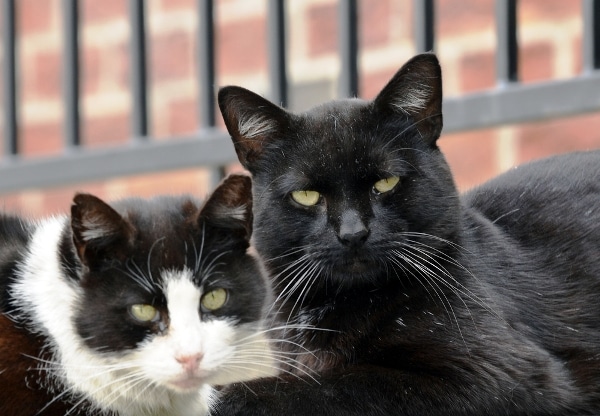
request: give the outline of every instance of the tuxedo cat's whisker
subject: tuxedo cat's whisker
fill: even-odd
[[[154,293],[156,289],[155,285],[152,280],[150,276],[147,276],[135,262],[135,261],[131,259],[127,259],[123,271],[133,280],[149,293]]]
[[[207,254],[206,259],[211,258],[210,262],[206,266],[202,265],[199,274],[202,276],[209,276],[213,275],[215,269],[223,263],[216,263],[219,259],[229,254],[229,251],[220,252],[220,253],[213,257],[211,255],[212,251]]]

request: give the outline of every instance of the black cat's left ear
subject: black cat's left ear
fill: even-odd
[[[128,242],[133,238],[135,231],[134,227],[110,206],[98,198],[90,194],[78,193],[74,197],[71,209],[71,219],[72,239],[79,257],[84,264],[91,266],[101,259],[110,247],[115,248],[118,244]]]
[[[402,66],[374,100],[374,104],[379,111],[407,115],[415,121],[415,125],[423,138],[429,144],[434,144],[441,132],[443,123],[442,110],[442,87],[441,70],[438,59],[433,53],[424,53],[414,57]]]
[[[257,94],[244,88],[236,86],[228,86],[220,89],[218,93],[218,103],[227,129],[232,138],[239,161],[246,169],[253,173],[257,170],[257,162],[260,158],[267,143],[281,136],[288,123],[289,115],[285,110]]]
[[[252,232],[252,223],[253,219],[252,208],[252,184],[249,176],[240,174],[232,174],[225,178],[222,182],[213,192],[205,203],[200,212],[200,218],[211,225],[219,228],[231,230],[236,235],[249,242]]]

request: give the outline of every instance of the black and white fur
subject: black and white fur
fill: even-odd
[[[276,374],[276,366],[261,322],[268,292],[261,266],[247,251],[252,227],[250,178],[232,174],[213,194],[203,206],[190,197],[158,197],[148,200],[131,198],[109,205],[92,195],[80,194],[75,196],[70,216],[59,216],[34,222],[7,215],[0,216],[0,333],[0,406],[2,415],[189,415],[199,416],[207,413],[216,395],[211,386]],[[223,307],[213,311],[203,309],[201,298],[215,288],[226,288],[228,296]],[[153,322],[137,322],[128,309],[133,304],[150,304],[160,312]]]

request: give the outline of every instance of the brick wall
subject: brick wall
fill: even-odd
[[[88,146],[111,146],[126,141],[130,133],[129,117],[130,113],[127,0],[81,0],[82,28],[81,38],[83,143]],[[60,0],[18,0],[20,105],[22,150],[28,157],[60,153],[62,144],[61,120],[63,115],[60,84],[61,34]],[[192,132],[198,128],[194,46],[196,23],[194,8],[197,0],[147,0],[148,15],[150,76],[151,132],[162,141],[170,136]],[[571,118],[445,135],[440,143],[449,160],[461,189],[466,189],[520,162],[555,153],[600,147],[600,112]],[[494,0],[437,0],[437,51],[443,67],[445,95],[452,96],[495,87],[494,56],[495,51]],[[335,96],[338,78],[336,0],[288,1],[290,105],[293,109],[303,109]],[[577,75],[582,69],[580,2],[557,0],[521,0],[519,7],[521,58],[520,79],[528,83]],[[266,57],[266,0],[218,0],[216,7],[218,85],[237,84],[264,94],[269,93]],[[360,95],[370,99],[414,52],[411,0],[360,0]],[[67,210],[74,190],[85,190],[110,199],[130,195],[152,195],[158,193],[190,192],[202,196],[207,192],[208,175],[202,168],[44,190],[29,190],[0,197],[1,206],[35,215]]]

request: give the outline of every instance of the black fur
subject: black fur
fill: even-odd
[[[115,357],[127,350],[134,349],[143,341],[161,334],[168,326],[169,315],[161,286],[161,271],[189,269],[195,271],[196,285],[208,291],[217,286],[228,290],[228,300],[224,307],[214,312],[205,311],[198,304],[198,312],[203,320],[225,317],[239,323],[256,322],[262,319],[267,287],[257,260],[247,254],[252,227],[252,200],[250,178],[242,175],[230,175],[203,205],[190,197],[158,197],[146,200],[131,198],[108,204],[89,194],[76,194],[72,205],[70,221],[66,218],[58,247],[47,247],[60,261],[57,279],[65,279],[82,290],[72,317],[77,333],[88,347],[99,355],[111,354]],[[85,397],[60,396],[61,392],[69,389],[69,380],[57,379],[54,373],[39,370],[60,348],[45,327],[21,308],[12,287],[21,278],[20,273],[37,227],[45,221],[30,222],[14,216],[0,215],[0,411],[2,415],[31,416],[107,414],[95,409],[104,409],[103,403],[87,406]],[[128,311],[130,304],[151,304],[162,312],[160,322],[137,322]],[[205,272],[211,263],[212,272]]]
[[[314,330],[288,328],[284,335],[297,344],[300,365],[277,377],[228,387],[218,415],[555,415],[600,413],[600,192],[600,152],[567,155],[523,166],[459,197],[448,167],[436,143],[441,130],[441,72],[434,54],[422,54],[407,62],[373,101],[345,100],[328,103],[301,114],[291,114],[242,87],[225,87],[219,91],[219,104],[241,162],[253,175],[255,214],[255,244],[273,278],[277,301],[273,309],[276,323],[313,324]],[[315,190],[322,195],[316,206],[300,206],[289,196],[296,190]],[[388,193],[374,192],[374,184],[382,178],[400,176],[400,183]]]

